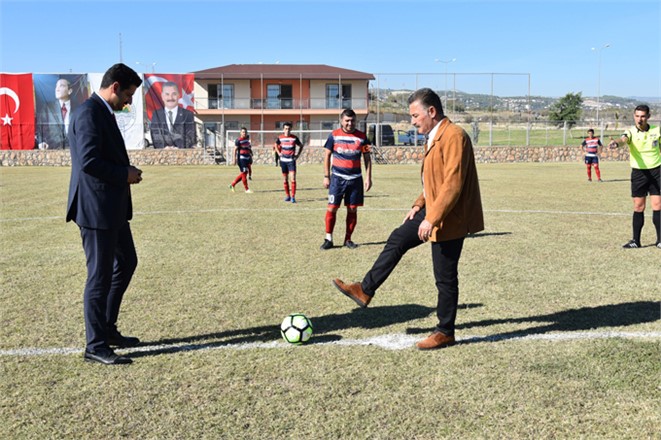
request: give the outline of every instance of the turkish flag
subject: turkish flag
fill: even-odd
[[[10,74],[0,73],[0,150],[33,150],[35,145],[35,121],[34,98],[32,74]]]
[[[164,107],[163,101],[161,95],[163,84],[170,82],[175,83],[178,87],[179,92],[178,105],[191,111],[195,112],[194,103],[194,74],[168,74],[155,73],[151,74],[144,74],[145,104],[148,119],[151,120],[153,112]]]

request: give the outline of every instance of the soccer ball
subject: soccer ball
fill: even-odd
[[[298,313],[293,313],[284,318],[281,325],[281,334],[284,340],[292,344],[299,345],[308,341],[311,337],[313,333],[313,328],[311,322],[304,314]]]

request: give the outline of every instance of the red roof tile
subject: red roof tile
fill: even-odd
[[[254,79],[262,77],[265,79],[298,79],[302,77],[304,79],[334,79],[339,77],[341,79],[351,79],[374,80],[375,78],[372,74],[358,71],[340,68],[321,64],[233,64],[224,66],[192,72],[196,79],[203,79],[220,78],[222,74],[224,79]]]

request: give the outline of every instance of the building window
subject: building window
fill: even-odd
[[[209,84],[208,87],[208,101],[209,99],[208,108],[211,109],[216,109],[221,108],[230,109],[234,108],[234,84],[228,84]]]
[[[309,125],[307,121],[303,121],[299,120],[295,121],[290,120],[288,121],[277,121],[275,124],[275,129],[280,130],[284,129],[284,124],[287,123],[293,124],[292,129],[292,131],[301,130],[307,130],[309,129]]]
[[[217,109],[218,107],[218,85],[216,84],[208,84],[208,108],[211,109]]]
[[[219,99],[222,98],[223,108],[228,109],[234,109],[234,84],[223,84],[222,89],[222,93],[219,97]]]
[[[293,91],[292,85],[274,84],[267,84],[267,102],[266,109],[292,109],[293,107],[292,91]]]
[[[352,94],[352,89],[351,84],[343,84],[341,87],[341,95],[340,92],[340,84],[326,84],[326,108],[331,109],[340,108],[340,101],[341,103],[341,108],[345,109],[353,107],[351,101]]]

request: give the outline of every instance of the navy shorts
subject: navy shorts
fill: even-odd
[[[661,195],[660,185],[661,187],[661,166],[651,169],[640,169],[632,168],[631,175],[631,191],[632,197],[645,197],[648,195]]]
[[[241,172],[243,173],[247,173],[249,170],[249,165],[252,163],[252,159],[239,159],[238,164],[239,167]]]
[[[290,162],[283,162],[281,158],[280,163],[281,169],[283,174],[286,174],[290,172],[296,172],[296,161],[294,160]]]
[[[332,174],[329,189],[328,200],[328,204],[336,207],[340,207],[343,197],[345,202],[345,206],[354,207],[363,206],[364,200],[364,188],[362,176],[351,180],[347,180],[334,175]]]
[[[585,158],[585,164],[588,165],[593,164],[598,165],[599,163],[599,158],[596,156],[591,156],[593,157],[587,156]]]

